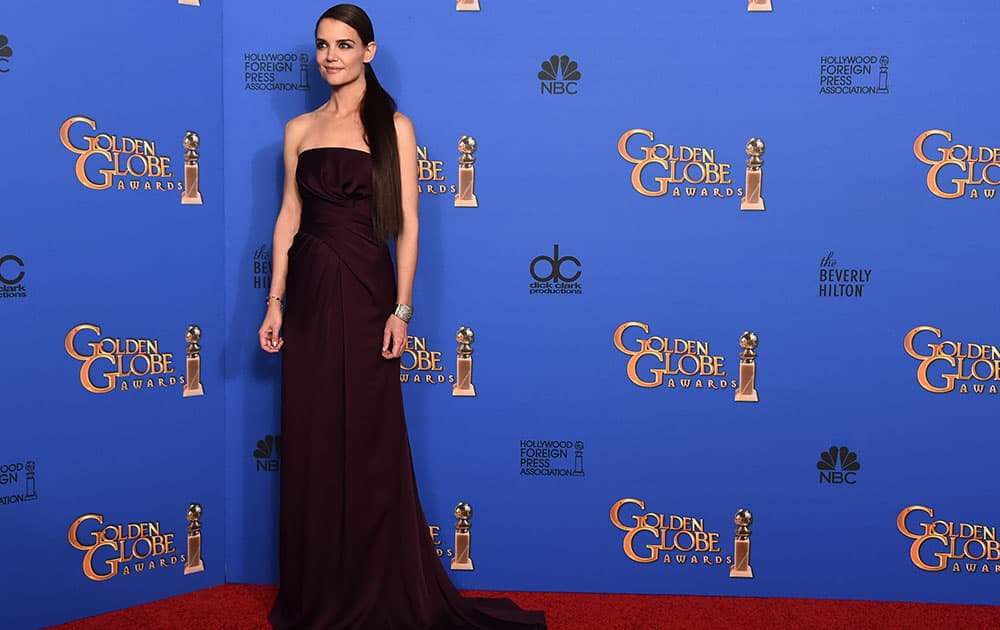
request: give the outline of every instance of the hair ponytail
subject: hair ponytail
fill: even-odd
[[[372,156],[374,203],[372,214],[373,230],[377,239],[383,241],[398,234],[402,226],[402,202],[398,146],[394,120],[396,103],[380,84],[371,65],[365,63],[366,91],[361,104],[361,120]]]
[[[399,156],[394,117],[397,104],[379,82],[371,65],[364,63],[366,88],[361,104],[360,113],[366,141],[371,152],[373,168],[372,178],[373,190],[372,223],[374,236],[381,242],[397,235],[402,227],[402,200]],[[370,18],[361,8],[351,4],[339,4],[325,11],[318,20],[332,19],[342,22],[355,29],[361,37],[362,46],[374,41],[374,33]]]

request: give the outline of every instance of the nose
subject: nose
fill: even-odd
[[[328,46],[326,50],[326,60],[329,62],[336,61],[337,57],[336,50],[333,46]]]

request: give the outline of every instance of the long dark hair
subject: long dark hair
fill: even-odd
[[[360,111],[362,124],[373,162],[373,197],[372,220],[374,235],[380,241],[397,236],[402,226],[402,202],[398,146],[393,116],[397,110],[395,101],[380,84],[370,63],[365,63],[366,90],[362,99]],[[355,29],[361,37],[362,46],[374,41],[374,33],[371,20],[364,10],[353,4],[338,4],[325,11],[317,22],[317,33],[320,20],[331,19],[342,22]]]

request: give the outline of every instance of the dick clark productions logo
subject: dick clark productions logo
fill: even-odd
[[[28,296],[24,285],[22,282],[25,276],[24,268],[25,264],[21,258],[14,254],[0,255],[0,299],[7,298],[23,298]]]
[[[566,295],[583,293],[583,288],[579,279],[582,274],[582,264],[576,256],[560,256],[560,245],[554,244],[551,256],[544,254],[534,257],[529,266],[529,272],[533,280],[529,287],[529,294],[533,295],[550,294],[557,294]]]

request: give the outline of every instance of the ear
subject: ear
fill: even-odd
[[[375,41],[373,41],[368,43],[365,47],[365,51],[363,61],[366,63],[370,63],[373,59],[376,53],[377,45]]]

